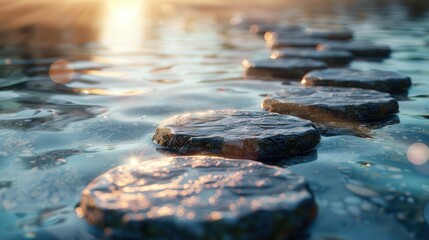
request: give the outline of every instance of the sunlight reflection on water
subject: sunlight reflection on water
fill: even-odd
[[[391,59],[384,62],[355,61],[351,66],[362,69],[376,68],[399,71],[411,76],[415,84],[404,101],[400,101],[400,122],[373,131],[373,139],[363,139],[346,135],[326,137],[310,161],[289,167],[308,179],[322,209],[311,233],[315,239],[339,237],[347,239],[356,239],[356,229],[367,229],[362,235],[389,239],[425,236],[427,225],[424,221],[423,208],[429,200],[427,144],[429,140],[427,128],[429,112],[427,75],[429,31],[427,18],[416,19],[418,12],[406,10],[399,0],[389,4],[385,1],[372,1],[367,5],[344,0],[338,5],[320,4],[298,8],[256,8],[247,2],[243,8],[232,10],[213,0],[210,5],[176,3],[163,4],[158,1],[100,0],[86,1],[82,4],[53,4],[51,0],[26,0],[18,1],[0,0],[0,66],[2,70],[0,102],[0,202],[7,207],[15,206],[16,210],[0,211],[0,237],[14,238],[73,235],[77,238],[96,238],[89,233],[85,222],[70,214],[64,217],[62,212],[53,212],[51,217],[60,216],[68,220],[54,225],[34,225],[28,232],[26,226],[46,203],[62,202],[72,213],[83,187],[96,176],[120,164],[139,162],[162,157],[150,139],[158,123],[174,114],[212,109],[235,109],[258,110],[264,95],[286,86],[279,83],[242,79],[241,61],[256,56],[269,56],[262,39],[249,33],[247,28],[240,28],[240,24],[265,19],[279,19],[283,22],[314,23],[339,23],[352,25],[358,38],[391,45],[395,51]],[[302,162],[308,155],[283,161],[285,167]],[[24,207],[29,205],[37,209],[25,212]],[[79,146],[91,144],[89,150]],[[230,21],[238,25],[232,29]],[[423,12],[424,6],[415,9]],[[238,1],[230,4],[238,6]]]

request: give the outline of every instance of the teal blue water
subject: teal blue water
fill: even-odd
[[[168,13],[145,21],[146,30],[139,35],[139,44],[117,50],[94,43],[35,54],[19,47],[3,46],[0,52],[0,140],[0,239],[44,239],[48,238],[69,239],[94,239],[101,234],[77,216],[74,210],[80,199],[80,191],[95,177],[117,165],[163,157],[151,139],[157,124],[171,115],[207,109],[235,109],[258,110],[265,94],[286,86],[276,81],[247,80],[242,77],[241,61],[248,58],[269,56],[263,39],[238,26],[230,25],[251,18],[273,18],[307,25],[336,24],[345,25],[354,30],[357,39],[390,45],[394,51],[392,58],[379,62],[355,61],[351,66],[358,69],[373,69],[394,70],[412,77],[413,85],[406,97],[400,97],[400,123],[371,131],[372,138],[343,135],[324,137],[315,154],[284,160],[281,165],[305,177],[314,193],[319,207],[319,214],[308,233],[310,239],[425,239],[429,234],[429,210],[423,211],[429,202],[429,163],[414,165],[407,156],[411,145],[418,146],[429,145],[429,19],[427,3],[416,7],[394,1],[387,4],[337,4],[333,7],[322,7],[261,9],[248,7],[244,10],[220,7],[214,12],[208,7],[183,4],[169,9]],[[57,58],[69,59],[76,71],[73,80],[63,85],[53,83],[47,73],[50,64]],[[4,79],[17,84],[6,86]],[[6,35],[15,34],[10,30]]]

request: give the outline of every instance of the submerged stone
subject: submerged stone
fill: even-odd
[[[291,59],[272,59],[260,60],[252,62],[245,60],[243,63],[243,67],[245,71],[245,75],[247,76],[265,78],[275,78],[296,79],[300,79],[307,73],[313,70],[327,69],[327,64],[321,61],[310,59],[289,58]]]
[[[347,43],[321,43],[318,47],[318,49],[323,50],[335,50],[348,51],[353,53],[354,57],[369,58],[386,58],[390,57],[391,51],[389,46],[382,45],[378,45],[367,43],[362,43],[351,42]]]
[[[324,86],[347,87],[355,88],[370,89],[391,93],[404,93],[411,87],[411,79],[408,77],[393,71],[387,71],[373,70],[365,71],[353,69],[341,68],[333,68],[331,69],[313,71],[305,75],[301,83],[306,86]]]
[[[392,98],[389,94],[371,90],[351,88],[317,87],[288,87],[272,94],[266,97],[261,107],[267,111],[293,115],[318,122],[356,121],[366,121],[386,118],[398,112],[398,104],[396,99]]]
[[[293,174],[287,170],[251,161],[206,157],[178,157],[172,158],[149,160],[137,165],[126,165],[115,168],[96,178],[83,190],[80,205],[76,211],[90,223],[102,228],[109,229],[110,237],[133,239],[149,238],[166,239],[286,239],[298,237],[302,231],[315,217],[317,210],[316,204],[304,178]]]
[[[178,115],[174,116],[160,124],[152,138],[157,143],[163,146],[174,150],[183,154],[197,154],[214,155],[233,158],[254,159],[276,159],[306,152],[314,148],[320,142],[320,136],[317,130],[313,127],[312,122],[295,117],[264,112],[260,112],[229,110],[220,110]]]
[[[321,51],[313,49],[285,48],[287,49],[277,50],[272,52],[271,57],[272,59],[291,58],[298,58],[311,59],[320,60],[325,62],[330,65],[337,66],[343,66],[349,64],[353,60],[353,56],[350,52],[346,51],[323,50]]]

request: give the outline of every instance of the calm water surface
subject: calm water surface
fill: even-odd
[[[49,15],[46,19],[31,15],[28,21],[23,13],[35,6],[3,4],[4,8],[23,17],[1,25],[0,84],[0,239],[35,239],[58,238],[94,239],[101,234],[76,216],[74,209],[80,198],[80,191],[96,176],[118,165],[164,157],[150,139],[158,123],[171,115],[187,112],[212,109],[235,109],[258,110],[265,94],[285,86],[279,81],[246,80],[242,76],[241,61],[248,58],[269,56],[263,39],[248,32],[246,28],[230,25],[260,19],[315,25],[335,24],[348,26],[354,30],[357,39],[390,45],[394,51],[392,58],[382,62],[355,61],[352,68],[395,70],[412,77],[413,85],[408,95],[400,97],[400,123],[371,131],[372,138],[343,135],[324,137],[316,152],[283,161],[279,164],[307,178],[316,197],[320,212],[309,233],[309,239],[426,239],[429,234],[429,209],[424,210],[429,201],[429,163],[413,164],[411,144],[429,145],[429,16],[426,11],[429,7],[422,1],[380,1],[364,3],[360,1],[332,1],[322,4],[298,7],[292,3],[278,4],[272,1],[275,8],[262,8],[260,3],[254,7],[230,7],[219,4],[142,4],[140,9],[136,6],[112,6],[108,15],[102,15],[99,10],[109,8],[101,3],[66,5],[59,13]],[[58,59],[66,59],[75,71],[58,76],[50,65]],[[30,12],[50,13],[51,3]],[[55,64],[68,63],[63,60]]]

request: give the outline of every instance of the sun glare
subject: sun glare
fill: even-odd
[[[139,14],[140,10],[142,6],[142,1],[140,0],[108,0],[108,6],[111,13],[120,21],[130,21]]]
[[[142,14],[143,2],[142,0],[108,0],[108,4],[106,16],[104,23],[104,29],[101,41],[103,45],[111,49],[117,49],[119,50],[124,49],[137,48],[140,44],[141,46],[143,26]]]

